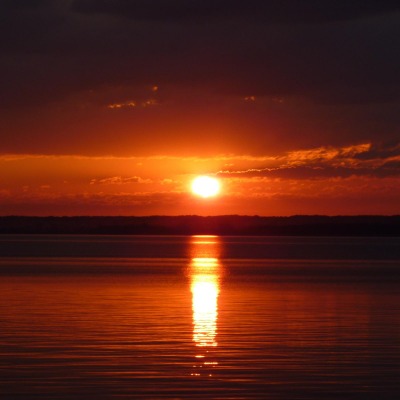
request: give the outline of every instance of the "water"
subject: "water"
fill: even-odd
[[[2,235],[0,241],[0,399],[8,399],[344,399],[398,399],[400,393],[400,238],[208,237],[96,236],[22,236]]]

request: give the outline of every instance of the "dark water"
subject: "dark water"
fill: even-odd
[[[110,236],[0,236],[0,399],[366,399],[400,399],[400,238],[192,237]]]

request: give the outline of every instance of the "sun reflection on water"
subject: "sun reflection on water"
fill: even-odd
[[[219,363],[212,357],[211,350],[217,347],[218,298],[220,290],[220,284],[221,266],[218,258],[220,251],[220,245],[219,238],[215,236],[193,236],[191,243],[191,260],[189,272],[191,283],[193,322],[193,340],[198,350],[195,355],[196,361],[195,368],[202,368],[201,372],[192,373],[193,376],[207,375],[213,376],[209,368],[213,368]]]
[[[210,346],[217,346],[216,338],[217,330],[218,307],[217,303],[219,291],[218,276],[214,271],[218,268],[218,264],[217,260],[208,258],[203,259],[194,259],[192,267],[194,271],[202,271],[200,272],[194,272],[191,276],[192,307],[193,313],[193,339],[197,346],[203,347]]]

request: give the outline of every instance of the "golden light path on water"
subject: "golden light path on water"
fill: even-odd
[[[201,375],[200,368],[209,367],[213,368],[219,363],[211,357],[210,350],[218,346],[217,337],[218,305],[218,298],[220,290],[220,284],[221,266],[219,261],[220,245],[219,238],[215,236],[193,236],[191,243],[191,260],[189,272],[191,283],[193,322],[193,340],[198,350],[195,356],[198,362],[194,367],[199,368],[196,372],[192,373],[193,377]],[[202,369],[201,371],[208,376],[212,376],[211,371]]]
[[[192,274],[191,290],[192,294],[193,324],[193,339],[197,346],[203,347],[210,346],[217,346],[216,338],[217,330],[218,304],[217,305],[219,291],[218,276],[216,272],[219,266],[217,259],[211,258],[197,258],[192,260],[194,271],[199,271]]]

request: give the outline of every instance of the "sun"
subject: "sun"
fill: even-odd
[[[220,190],[220,184],[218,180],[214,178],[207,176],[197,176],[192,182],[191,188],[193,193],[204,198],[212,197],[217,195]]]

